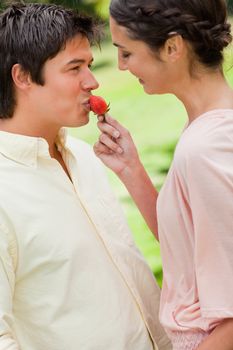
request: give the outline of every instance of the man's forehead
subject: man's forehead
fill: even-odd
[[[63,49],[60,51],[58,53],[54,58],[55,61],[60,61],[64,63],[62,64],[72,64],[84,62],[89,61],[87,62],[93,61],[93,57],[91,47],[89,42],[87,38],[85,37],[80,36],[76,36],[67,42]]]

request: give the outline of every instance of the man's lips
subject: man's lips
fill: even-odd
[[[89,100],[83,103],[82,104],[84,108],[85,109],[90,112],[91,109],[90,106]]]
[[[141,79],[139,79],[139,83],[143,85],[144,84],[146,83]]]

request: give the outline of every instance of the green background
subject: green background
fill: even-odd
[[[130,130],[132,136],[138,148],[141,159],[145,166],[155,186],[160,189],[163,182],[172,159],[175,146],[177,141],[186,121],[186,113],[180,102],[173,95],[153,96],[146,95],[141,87],[133,76],[126,72],[122,72],[117,69],[117,55],[116,48],[112,46],[108,34],[105,40],[102,44],[101,50],[93,48],[95,60],[93,70],[100,84],[100,88],[94,93],[103,96],[110,105],[110,113]],[[122,205],[130,227],[137,245],[145,257],[161,285],[162,273],[159,245],[147,227],[143,219],[136,208],[124,187],[113,173],[106,169],[112,186]],[[107,22],[109,0],[88,0],[84,1],[72,0],[63,0],[44,1],[38,1],[39,2],[49,2],[59,3],[68,6],[81,8],[91,14],[97,14]],[[99,133],[96,124],[96,117],[90,114],[90,121],[88,125],[79,129],[70,129],[71,134],[84,140],[93,145],[98,138]],[[224,54],[226,58],[224,68],[225,73],[230,84],[233,85],[233,71],[231,68],[233,63],[232,48],[231,45]],[[228,2],[230,9],[233,9],[233,0]],[[0,7],[3,6],[3,1],[0,1]],[[108,33],[107,25],[106,32]]]

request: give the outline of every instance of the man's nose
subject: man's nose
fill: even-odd
[[[85,76],[85,79],[83,79],[82,86],[83,89],[89,91],[97,89],[99,86],[99,84],[95,77],[93,73],[89,70]]]

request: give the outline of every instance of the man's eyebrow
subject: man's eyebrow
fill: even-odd
[[[66,63],[66,66],[76,64],[81,64],[86,62],[86,60],[82,59],[74,59]],[[92,59],[94,58],[90,59],[89,64],[93,63],[94,59]]]

